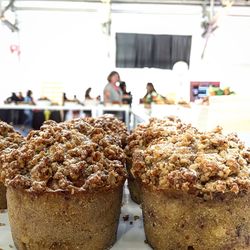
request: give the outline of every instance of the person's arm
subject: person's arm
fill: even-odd
[[[105,90],[104,91],[104,104],[109,103],[111,103],[110,98],[110,93],[107,89]]]
[[[36,103],[34,101],[33,97],[31,97],[31,103],[32,105],[36,105]]]
[[[8,104],[12,103],[12,98],[10,97],[8,97],[5,101],[4,103]]]

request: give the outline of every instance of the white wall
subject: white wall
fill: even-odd
[[[34,98],[39,98],[39,94],[43,82],[62,82],[64,87],[64,91],[68,93],[68,97],[72,98],[76,94],[79,99],[83,99],[85,90],[90,86],[94,87],[92,95],[96,95],[102,92],[103,86],[106,82],[106,76],[110,69],[107,65],[107,53],[105,37],[102,33],[100,21],[97,12],[90,13],[84,12],[70,12],[20,11],[18,15],[20,24],[20,36],[21,58],[20,63],[16,65],[13,71],[13,63],[10,62],[9,49],[5,44],[0,43],[0,48],[6,51],[4,59],[0,57],[1,65],[1,72],[7,72],[12,71],[11,74],[1,74],[2,81],[7,80],[12,83],[6,86],[6,91],[0,93],[2,99],[9,95],[9,92],[23,90],[25,93],[27,89],[32,89],[34,93]],[[8,37],[14,35],[7,30],[3,35],[9,43]],[[10,75],[15,75],[15,79],[8,79]]]
[[[36,91],[39,92],[39,84],[44,81],[51,82],[49,81],[63,82],[65,90],[71,98],[75,94],[82,100],[84,92],[89,86],[93,85],[98,88],[98,83],[102,84],[100,81],[99,74],[102,74],[103,60],[106,56],[104,52],[105,48],[102,42],[103,39],[99,23],[95,13],[83,13],[79,12],[73,13],[54,12],[44,13],[45,12],[33,13],[28,12],[21,15],[22,21],[21,25],[22,33],[21,39],[23,53],[22,60],[22,65],[23,79],[25,83],[37,88]]]
[[[0,23],[0,84],[1,88],[0,95],[0,99],[4,98],[5,97],[10,96],[10,92],[17,88],[17,92],[21,90],[21,84],[18,77],[19,73],[20,66],[19,59],[17,53],[11,53],[10,46],[14,44],[17,44],[19,39],[17,35],[10,32],[9,29]]]
[[[204,60],[200,59],[205,40],[201,36],[201,7],[193,6],[134,5],[112,5],[112,28],[110,41],[102,32],[101,23],[103,19],[98,8],[94,12],[72,11],[63,12],[43,11],[19,11],[21,57],[20,64],[17,58],[13,59],[13,55],[8,51],[10,42],[19,40],[10,32],[0,25],[0,50],[1,54],[0,61],[0,73],[1,81],[0,102],[8,96],[9,92],[29,89],[33,90],[35,98],[39,97],[42,82],[62,82],[65,91],[71,97],[75,94],[83,100],[84,92],[91,85],[93,89],[93,95],[101,94],[109,72],[115,69],[115,32],[129,32],[155,34],[169,34],[192,35],[192,42],[190,71],[187,77],[191,80],[198,81],[221,81],[224,86],[231,86],[237,93],[244,93],[249,90],[250,68],[250,12],[249,8],[234,8],[230,10],[230,15],[221,20],[220,26],[210,38]],[[146,83],[150,81],[154,83],[157,90],[163,94],[176,91],[177,78],[171,70],[149,69],[121,69],[117,70],[132,92],[136,101],[145,94]],[[2,90],[4,84],[6,91]]]
[[[141,33],[150,34],[165,34],[188,35],[192,35],[191,64],[195,61],[198,55],[200,46],[199,39],[201,32],[200,24],[201,16],[201,7],[189,7],[162,5],[145,5],[147,6],[133,5],[132,7],[119,5],[120,6],[114,6],[114,13],[112,16],[113,24],[112,28],[113,42],[115,39],[115,32],[122,32]],[[122,78],[126,81],[129,89],[131,89],[134,94],[136,101],[146,93],[146,86],[147,82],[152,82],[158,92],[164,95],[170,92],[176,92],[178,79],[176,75],[170,70],[166,70],[150,68],[146,68],[142,69],[117,69],[121,74]],[[115,47],[113,44],[114,51],[115,53]],[[112,58],[116,58],[114,54]],[[188,95],[189,93],[189,89],[187,89]]]
[[[221,81],[222,86],[230,86],[237,94],[248,94],[250,75],[250,9],[235,7],[224,13],[220,19],[219,27],[209,38],[204,58],[200,59],[205,43],[205,39],[201,37],[202,32],[201,25],[202,16],[201,13],[201,7],[196,6],[173,6],[151,5],[146,10],[138,6],[133,9],[127,9],[126,13],[117,7],[117,13],[113,14],[113,35],[117,32],[128,32],[158,34],[169,34],[192,35],[192,42],[190,68],[187,78],[193,81]],[[137,97],[142,95],[142,85],[145,89],[146,82],[150,81],[154,82],[157,89],[162,93],[172,92],[177,84],[176,75],[169,70],[143,69],[118,69],[128,83],[129,87],[137,92]],[[221,12],[222,8],[217,8],[216,11]]]

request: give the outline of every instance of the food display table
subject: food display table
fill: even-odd
[[[44,105],[33,105],[21,104],[17,105],[13,104],[3,104],[5,105],[0,105],[0,119],[7,122],[11,122],[11,115],[10,111],[26,110],[27,109],[35,111],[42,111],[46,110],[53,111],[68,111],[69,115],[69,120],[70,119],[72,118],[72,114],[70,115],[73,111],[79,111],[81,115],[83,113],[82,112],[86,111],[91,112],[91,117],[96,117],[102,115],[106,112],[106,113],[113,112],[124,112],[124,121],[128,128],[129,127],[130,119],[130,109],[129,105],[106,105],[108,106],[100,105],[82,105],[74,104],[62,106],[58,105],[50,105],[52,106]]]

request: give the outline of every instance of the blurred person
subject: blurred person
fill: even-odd
[[[132,97],[131,92],[127,92],[126,85],[127,84],[123,81],[121,81],[119,86],[121,90],[123,95],[122,96],[122,102],[123,104],[127,104],[131,105],[132,101]]]
[[[87,89],[85,93],[85,100],[92,100],[95,99],[90,96],[90,93],[92,89],[91,87]]]
[[[64,107],[65,103],[66,102],[68,101],[68,99],[65,92],[63,92],[62,100],[62,104]],[[63,110],[63,121],[65,121],[67,116],[68,110]]]
[[[99,95],[95,98],[90,95],[90,93],[92,89],[91,87],[89,88],[85,91],[85,105],[87,100],[87,104],[89,100],[90,102],[88,103],[92,104],[96,104],[100,102],[100,95]]]
[[[25,128],[25,129],[30,130],[33,126],[32,127],[33,123],[33,110],[31,109],[25,109],[24,112],[25,118],[23,124]],[[32,94],[33,94],[31,90],[28,90],[26,95],[24,99],[24,103],[27,104],[31,105],[35,105],[35,103],[33,99]]]
[[[24,110],[19,109],[18,112],[18,122],[16,123],[20,124],[23,124],[24,120]],[[24,102],[24,97],[21,91],[19,91],[17,96],[18,98],[18,103],[20,104]]]
[[[11,96],[6,99],[4,103],[8,104],[12,103],[16,103],[20,100],[19,99],[15,92],[12,92]]]
[[[34,98],[33,100],[32,94],[33,94],[31,90],[28,90],[26,96],[24,98],[24,102],[27,104],[31,105],[35,105]]]
[[[146,86],[146,89],[147,91],[145,95],[141,100],[140,98],[140,103],[148,104],[162,102],[166,99],[162,96],[163,95],[158,94],[153,84],[154,83],[148,82]]]
[[[13,109],[13,108],[8,111],[7,111],[9,115],[8,122],[13,125],[14,125],[18,124],[19,120],[19,110]],[[7,98],[4,102],[6,104],[14,104],[12,103],[17,104],[19,101],[19,99],[15,92],[12,92],[11,96]]]
[[[120,76],[118,72],[114,71],[112,71],[108,76],[107,78],[108,82],[105,87],[104,90],[104,104],[122,104],[122,91],[119,87],[118,85],[120,81]]]
[[[92,88],[90,86],[85,92],[85,96],[84,105],[89,106],[96,105],[100,103],[100,95],[99,95],[96,97],[95,98],[91,96],[90,91],[91,93]],[[92,111],[90,110],[85,110],[84,113],[86,117],[91,117],[92,115]]]
[[[84,106],[85,105],[91,105],[95,103],[93,103],[94,99],[95,98],[91,97],[90,93],[92,89],[90,86],[85,92]],[[92,115],[92,114],[91,110],[85,110],[84,113],[85,117],[91,117]]]
[[[74,97],[72,101],[76,103],[76,104],[80,104],[81,103],[77,97],[77,95],[74,95]]]
[[[122,91],[119,86],[120,78],[119,72],[113,71],[107,77],[108,82],[105,87],[104,90],[104,105],[111,104],[122,104],[122,95],[123,97]],[[109,113],[107,114],[111,114],[115,116],[119,119],[123,121],[125,116],[123,111],[104,111],[104,114]]]
[[[64,105],[66,101],[67,103],[68,99],[65,92],[63,92],[62,103]]]
[[[72,110],[72,118],[74,119],[75,118],[79,118],[80,116],[81,111],[79,110]],[[72,101],[73,103],[77,104],[81,104],[81,103],[75,94],[74,97]]]
[[[19,102],[23,102],[24,101],[24,97],[21,91],[17,94],[19,95],[17,96],[19,100]]]

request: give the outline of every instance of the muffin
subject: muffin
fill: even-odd
[[[201,133],[191,129],[183,133],[163,138],[149,145],[146,149],[135,151],[132,173],[142,187],[142,205],[146,238],[148,243],[155,249],[163,250],[188,249],[201,250],[250,249],[250,167],[250,149],[246,148],[236,135],[232,134],[225,136],[221,134],[221,128],[217,129],[211,132]]]
[[[24,139],[19,133],[15,131],[13,127],[8,124],[4,122],[0,121],[0,156],[5,154],[16,148],[24,141]],[[1,175],[2,163],[0,159],[0,209],[6,209],[7,207],[6,194],[6,189],[2,181],[1,180]]]
[[[191,125],[182,123],[181,120],[176,117],[172,116],[173,117],[168,117],[164,119],[151,118],[148,123],[139,124],[132,132],[128,137],[128,144],[125,149],[126,155],[127,156],[126,165],[128,173],[128,186],[132,200],[139,204],[141,203],[141,194],[140,185],[132,175],[130,170],[132,166],[134,152],[138,149],[145,149],[148,145],[156,140],[177,134],[192,128]]]
[[[114,139],[103,130],[92,126],[82,120],[58,124],[52,121],[45,122],[39,131],[31,131],[27,138],[26,143],[6,156],[3,166],[3,175],[7,189],[8,211],[11,230],[14,242],[18,249],[108,249],[115,243],[122,198],[123,186],[126,178],[125,163],[125,156],[122,149],[113,143]]]

